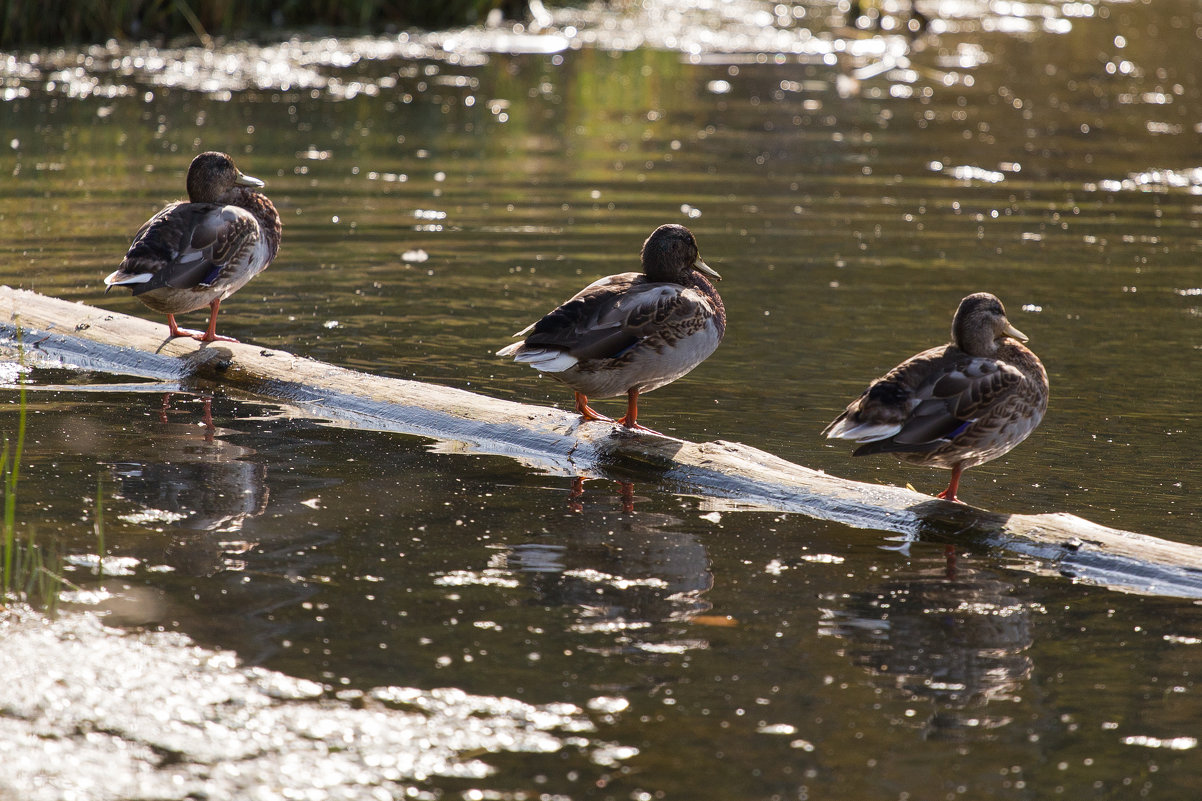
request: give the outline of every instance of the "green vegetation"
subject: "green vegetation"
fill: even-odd
[[[3,591],[7,596],[11,584],[16,556],[16,542],[15,519],[16,493],[25,438],[27,406],[26,389],[22,382],[19,391],[18,423],[15,444],[11,449],[9,439],[5,435],[0,461],[0,475],[4,494],[2,538],[0,544],[3,548]]]
[[[52,599],[57,596],[57,583],[46,566],[50,555],[34,541],[32,529],[26,542],[19,541],[16,529],[16,497],[25,437],[27,414],[26,388],[21,384],[19,391],[18,423],[14,440],[5,435],[0,453],[0,487],[3,493],[3,519],[0,539],[3,567],[3,582],[0,588],[0,604],[19,599]]]
[[[478,22],[494,9],[519,18],[527,6],[524,0],[317,0],[104,0],[0,0],[0,47],[27,47],[50,44],[101,42],[110,38],[161,41],[185,35],[207,42],[210,36],[249,36],[275,30],[317,26],[383,33],[408,27],[438,28]]]
[[[6,434],[0,447],[0,491],[3,495],[2,527],[0,531],[0,561],[2,565],[2,583],[0,587],[0,608],[15,601],[21,601],[50,610],[55,607],[64,581],[61,575],[61,560],[54,548],[38,541],[32,526],[25,539],[18,538],[16,520],[16,499],[25,439],[27,416],[27,399],[25,386],[21,382],[18,392],[18,408],[17,429],[12,439]]]

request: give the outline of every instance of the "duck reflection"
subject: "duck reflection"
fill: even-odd
[[[573,486],[569,493],[569,501],[568,506],[571,511],[583,514],[584,506],[582,499],[584,495],[584,486],[587,479],[583,477],[576,477],[573,482]],[[622,511],[628,513],[634,513],[634,495],[633,482],[620,480],[616,482],[621,489]]]
[[[846,654],[873,677],[875,682],[895,689],[908,698],[935,702],[937,712],[915,722],[934,736],[959,737],[972,730],[995,728],[1010,722],[1004,715],[983,715],[983,709],[992,702],[1018,699],[1022,686],[1032,673],[1032,662],[1027,652],[1033,641],[1032,604],[1018,595],[1015,585],[968,563],[949,548],[942,560],[929,560],[913,571],[871,591],[850,594],[841,608],[826,610],[819,633],[847,641]]]
[[[580,633],[615,634],[616,641],[597,650],[634,653],[673,653],[704,646],[704,642],[682,636],[680,629],[669,630],[655,624],[688,621],[711,609],[704,596],[714,585],[705,546],[684,528],[679,518],[655,512],[632,513],[636,502],[633,484],[620,481],[618,497],[607,494],[585,495],[583,478],[576,478],[570,491],[568,507],[572,512],[553,533],[553,541],[531,542],[512,546],[502,554],[505,568],[526,576],[540,603],[574,608],[576,618],[572,628]]]
[[[201,398],[202,411],[198,421],[192,409],[172,410],[171,395],[167,395],[159,412],[160,425],[154,429],[151,457],[115,463],[110,469],[117,486],[116,496],[137,508],[122,515],[124,521],[159,526],[175,535],[164,556],[177,569],[192,575],[211,574],[224,569],[238,569],[242,566],[238,556],[252,546],[236,537],[247,519],[265,513],[269,496],[265,465],[251,461],[253,449],[232,444],[222,437],[233,433],[213,425],[210,397]]]

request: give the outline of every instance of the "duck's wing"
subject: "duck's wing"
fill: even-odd
[[[670,340],[677,331],[683,336],[690,321],[711,316],[714,311],[708,299],[697,290],[670,283],[648,283],[640,273],[626,273],[602,278],[519,334],[525,337],[525,349],[542,348],[560,350],[578,361],[617,357],[645,338],[658,335]]]
[[[856,450],[856,455],[893,451],[923,452],[941,447],[962,434],[978,421],[989,416],[1003,399],[1023,381],[1023,374],[1015,368],[995,359],[970,356],[953,348],[943,347],[919,354],[876,381],[826,429],[826,436],[866,443]]]
[[[225,270],[238,267],[252,251],[260,236],[260,225],[248,211],[235,206],[180,201],[169,205],[144,224],[136,235],[119,268],[105,279],[106,285],[128,285],[136,295],[161,287],[188,288],[215,283]]]

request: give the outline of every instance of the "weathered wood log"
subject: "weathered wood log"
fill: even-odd
[[[209,381],[243,390],[288,408],[297,415],[364,429],[410,434],[437,440],[442,450],[504,455],[557,474],[591,477],[621,477],[655,481],[683,493],[700,495],[728,510],[749,509],[802,514],[853,526],[924,538],[997,547],[1032,557],[1026,568],[1130,592],[1202,597],[1202,548],[1102,526],[1069,514],[1003,515],[948,502],[904,488],[858,483],[807,468],[741,444],[721,441],[698,443],[628,431],[608,423],[581,423],[575,413],[494,398],[454,388],[376,376],[245,343],[199,343],[187,338],[168,339],[165,325],[90,306],[0,286],[0,330],[7,338],[8,359],[14,358],[18,328],[24,357],[36,363],[64,364],[116,374],[154,379],[161,388],[200,388]]]

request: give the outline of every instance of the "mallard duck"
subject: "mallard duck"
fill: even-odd
[[[949,485],[938,497],[955,502],[962,471],[1004,455],[1024,440],[1041,422],[1050,395],[1047,374],[1038,357],[1021,343],[1029,339],[1008,321],[1002,302],[992,294],[976,293],[963,298],[953,319],[951,343],[918,353],[875,381],[824,430],[825,436],[865,443],[853,452],[855,456],[888,452],[909,463],[953,470]]]
[[[669,223],[656,229],[643,244],[641,255],[643,273],[627,272],[601,278],[531,325],[514,335],[525,339],[500,350],[497,354],[527,364],[574,389],[575,405],[583,420],[617,422],[628,428],[657,433],[637,423],[638,395],[657,389],[687,374],[715,351],[725,332],[726,314],[721,297],[705,275],[720,280],[720,276],[701,259],[694,235],[684,226]],[[588,405],[588,397],[610,397],[627,394],[627,414],[615,421],[598,413]]]
[[[189,167],[186,184],[189,200],[172,202],[141,226],[119,268],[103,280],[107,287],[126,286],[149,308],[167,315],[170,337],[189,336],[202,341],[237,341],[215,333],[219,304],[269,265],[278,252],[281,236],[281,220],[271,200],[255,190],[264,186],[263,181],[241,173],[227,154],[209,151],[196,156]],[[207,306],[211,307],[207,329],[203,333],[179,328],[174,316]]]

